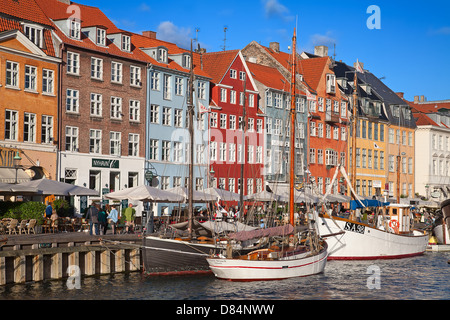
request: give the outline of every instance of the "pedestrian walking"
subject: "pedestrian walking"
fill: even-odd
[[[107,229],[108,227],[106,210],[104,206],[99,212],[99,220],[100,234],[102,235],[106,235]]]
[[[112,233],[115,234],[116,234],[116,225],[118,221],[119,217],[118,216],[118,212],[115,205],[112,209],[110,212],[107,217],[109,225],[111,225]]]
[[[134,231],[134,225],[135,213],[135,209],[133,208],[133,204],[130,203],[128,208],[126,208],[124,213],[125,217],[126,225],[126,233],[133,233]]]
[[[89,230],[89,234],[91,235],[96,234],[94,235],[99,235],[99,211],[97,207],[93,201],[90,207],[89,207],[87,211],[86,218],[89,222],[90,226]]]

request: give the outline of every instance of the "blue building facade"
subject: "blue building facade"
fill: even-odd
[[[147,184],[165,190],[177,187],[187,187],[189,174],[189,144],[188,119],[189,87],[191,56],[189,51],[172,53],[167,46],[161,45],[156,47],[143,50],[158,62],[147,67],[147,77],[146,144],[145,176]],[[198,54],[194,52],[194,71],[195,75],[193,99],[195,108],[194,125],[194,172],[193,183],[195,190],[202,190],[207,187],[208,149],[208,130],[207,113],[200,114],[198,107],[200,103],[205,106],[209,106],[209,79],[201,70],[200,66],[195,64],[195,60],[200,62]],[[181,209],[185,208],[188,204],[155,203],[150,209],[155,216],[174,215]]]

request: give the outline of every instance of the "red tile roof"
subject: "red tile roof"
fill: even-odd
[[[203,60],[204,69],[212,78],[212,83],[220,83],[225,74],[228,70],[233,62],[236,58],[240,50],[231,50],[229,51],[223,51],[219,52],[207,53],[202,56]]]
[[[35,1],[36,0],[0,0],[0,12],[9,16],[25,20],[48,26],[52,25],[44,13]]]
[[[0,32],[12,30],[18,30],[23,33],[24,33],[23,27],[18,20],[9,19],[4,17],[0,17]],[[55,48],[54,48],[52,39],[51,30],[48,29],[44,29],[44,42],[45,46],[42,49],[46,54],[50,56],[55,57]]]
[[[252,74],[253,78],[263,84],[267,87],[278,90],[286,91],[286,92],[290,91],[290,84],[276,68],[274,68],[250,62],[246,62]]]
[[[305,81],[313,90],[317,90],[320,81],[323,75],[325,67],[329,61],[329,57],[321,57],[319,58],[312,58],[308,59],[300,60],[298,64],[298,72],[303,75]]]

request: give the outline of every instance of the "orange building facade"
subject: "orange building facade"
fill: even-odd
[[[20,182],[28,180],[32,177],[44,176],[50,179],[55,179],[56,175],[57,151],[55,140],[57,130],[58,108],[58,74],[60,59],[56,57],[52,39],[51,30],[45,26],[38,24],[21,22],[18,20],[0,16],[0,129],[0,165],[2,172],[0,176],[0,181],[10,183]],[[13,157],[19,155],[21,159],[19,168],[13,161]],[[17,172],[17,177],[13,176]]]

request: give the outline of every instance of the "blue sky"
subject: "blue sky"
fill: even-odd
[[[406,99],[412,100],[415,95],[424,95],[430,100],[450,99],[450,1],[438,0],[421,1],[373,0],[310,1],[296,0],[228,0],[224,1],[176,0],[157,1],[153,0],[80,0],[75,2],[98,7],[120,28],[138,33],[147,30],[157,31],[159,39],[174,42],[183,47],[189,47],[191,37],[195,39],[198,28],[198,41],[208,52],[221,51],[224,45],[224,27],[227,27],[226,39],[226,49],[241,49],[254,40],[267,47],[271,41],[279,42],[281,50],[287,52],[292,39],[293,29],[297,25],[297,32],[299,51],[313,52],[315,45],[329,45],[329,55],[334,55],[334,45],[336,45],[336,59],[351,65],[358,59],[364,63],[364,67],[379,77],[384,77],[384,81],[392,90],[404,92]],[[366,12],[370,5],[376,5],[380,10],[380,29],[368,29],[367,20],[373,17],[374,11]]]

